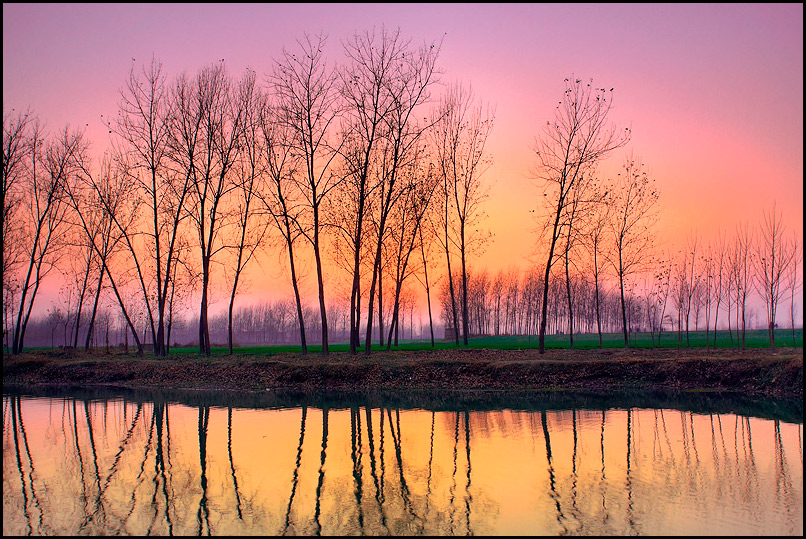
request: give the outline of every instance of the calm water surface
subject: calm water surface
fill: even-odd
[[[486,534],[803,534],[802,407],[702,397],[692,404],[669,398],[634,397],[613,399],[535,393],[514,401],[489,394],[480,399],[427,393],[408,399],[399,395],[267,396],[238,397],[220,393],[148,394],[50,393],[4,390],[3,403],[3,535],[80,534],[228,535],[249,534],[438,534],[445,535]]]

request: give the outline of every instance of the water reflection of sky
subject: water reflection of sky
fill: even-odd
[[[145,401],[4,396],[3,420],[4,534],[463,534],[802,534],[802,424],[740,415],[646,408],[437,411],[361,405],[333,408],[311,406],[275,409],[232,408]]]

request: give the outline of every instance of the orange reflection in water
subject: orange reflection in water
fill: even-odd
[[[645,409],[436,412],[360,406],[349,408],[240,409],[173,404],[4,397],[3,534],[469,534],[802,534],[802,425],[729,414],[694,414],[686,411]]]

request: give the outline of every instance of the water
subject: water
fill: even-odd
[[[3,535],[148,534],[163,535],[318,534],[515,534],[690,534],[803,534],[802,403],[729,399],[707,394],[681,398],[662,394],[641,394],[618,397],[562,393],[399,393],[347,395],[184,393],[3,391]]]

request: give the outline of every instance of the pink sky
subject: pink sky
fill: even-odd
[[[533,142],[564,92],[563,78],[573,75],[615,90],[614,122],[632,128],[632,142],[604,165],[603,170],[616,170],[630,151],[642,157],[662,191],[659,233],[666,246],[678,245],[694,232],[707,242],[722,228],[731,234],[740,221],[757,225],[775,200],[790,231],[803,232],[803,4],[624,5],[494,4],[269,4],[29,5],[3,4],[3,93],[4,111],[31,106],[51,129],[88,124],[89,137],[100,152],[108,143],[99,117],[116,114],[118,89],[123,85],[134,57],[140,66],[156,55],[170,76],[225,58],[229,71],[237,76],[248,66],[265,76],[283,46],[292,47],[305,32],[329,34],[330,58],[341,61],[340,44],[354,33],[384,25],[418,42],[444,39],[440,61],[444,81],[460,80],[471,83],[476,95],[498,109],[488,147],[495,163],[485,176],[490,188],[488,225],[496,239],[476,262],[492,270],[525,264],[535,242],[530,211],[535,208],[537,190],[530,178]]]

